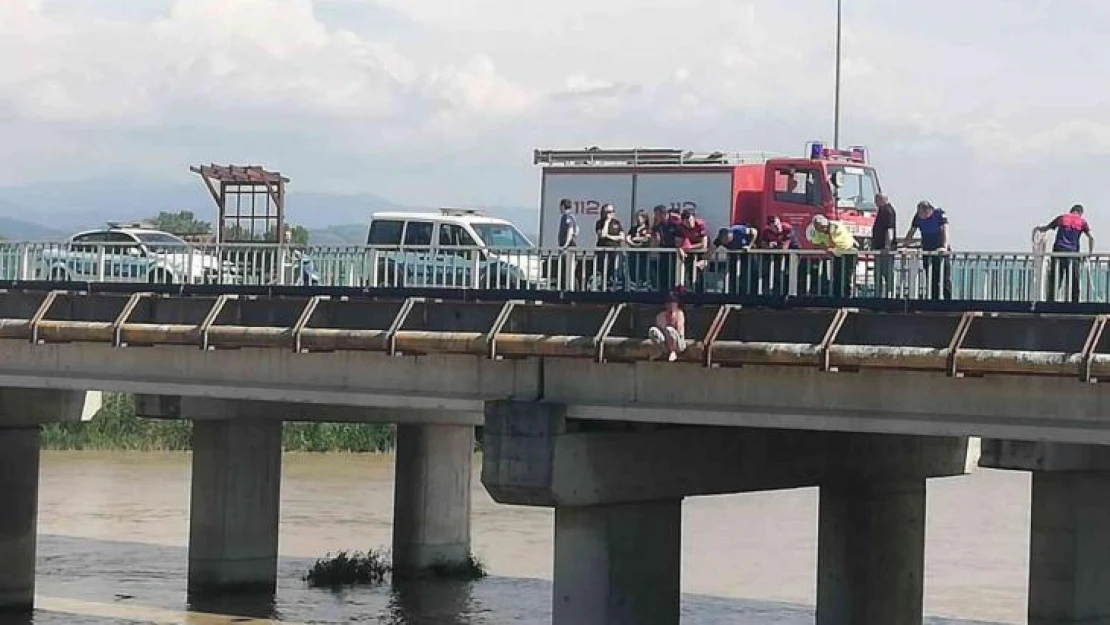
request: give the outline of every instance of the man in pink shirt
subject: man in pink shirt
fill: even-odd
[[[677,355],[686,349],[685,328],[685,316],[680,306],[678,296],[669,293],[665,301],[664,308],[656,317],[654,326],[648,330],[648,338],[656,346],[667,353],[667,357],[670,362],[677,360]]]

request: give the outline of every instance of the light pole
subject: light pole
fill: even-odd
[[[842,0],[837,0],[836,39],[835,93],[834,116],[834,150],[839,148],[840,116],[841,71],[841,32]]]

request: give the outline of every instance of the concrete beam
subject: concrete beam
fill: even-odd
[[[35,573],[39,468],[39,427],[32,426],[20,428],[0,428],[0,500],[4,501],[0,508],[0,611],[30,612],[33,608],[35,589]]]
[[[56,422],[89,421],[100,409],[102,404],[102,393],[98,391],[70,391],[39,388],[9,388],[0,388],[0,427],[21,427]]]
[[[442,400],[435,406],[413,408],[332,404],[278,402],[249,400],[233,400],[204,397],[190,397],[141,394],[136,396],[137,414],[146,418],[207,420],[246,419],[259,421],[332,422],[445,425],[474,427],[483,423],[483,402],[472,400]]]
[[[282,443],[280,421],[223,420],[219,421],[198,421],[193,428],[192,496],[189,543],[188,586],[190,594],[222,593],[235,591],[272,593],[276,586]]]
[[[411,577],[436,564],[450,565],[464,563],[470,555],[471,480],[474,444],[474,430],[472,426],[416,425],[400,425],[397,429],[393,532],[392,550],[394,574],[398,578]]]
[[[483,485],[498,503],[543,506],[584,506],[681,498],[687,496],[747,492],[814,486],[833,479],[861,480],[934,477],[966,474],[968,467],[968,447],[966,439],[909,437],[708,427],[635,428],[570,420],[564,406],[528,402],[500,401],[487,404],[482,475]]]
[[[982,452],[979,465],[983,467],[1008,470],[1048,472],[1071,471],[1110,471],[1110,446],[1053,443],[1043,442],[984,439],[982,443]]]

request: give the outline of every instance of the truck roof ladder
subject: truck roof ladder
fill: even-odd
[[[765,152],[727,152],[723,151],[701,152],[670,148],[648,148],[604,149],[593,147],[580,150],[534,150],[533,163],[537,165],[564,166],[648,166],[719,165],[761,162],[778,155]]]

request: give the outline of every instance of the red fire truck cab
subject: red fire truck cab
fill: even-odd
[[[613,204],[626,229],[632,224],[635,211],[644,210],[650,214],[657,205],[694,210],[712,232],[741,222],[761,229],[771,215],[793,225],[802,248],[813,247],[804,235],[813,218],[820,214],[848,225],[863,248],[867,243],[876,212],[875,197],[881,190],[875,170],[868,163],[866,148],[854,147],[847,150],[833,150],[816,141],[807,145],[805,157],[795,158],[769,157],[763,154],[696,153],[679,149],[638,149],[534,150],[534,163],[543,167],[540,227],[540,246],[557,245],[561,199],[570,199],[581,231],[578,247],[594,247],[593,223],[605,203]]]

